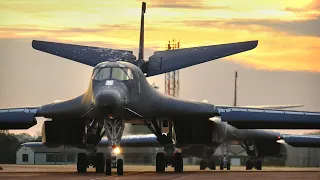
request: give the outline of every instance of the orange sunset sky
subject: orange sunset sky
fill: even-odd
[[[146,42],[145,47],[162,50],[170,37],[179,37],[182,41],[182,47],[188,47],[209,44],[224,43],[259,39],[259,47],[255,50],[244,54],[234,55],[231,59],[247,66],[262,69],[311,71],[316,72],[320,71],[319,51],[320,45],[320,0],[240,0],[182,0],[178,1],[166,0],[148,0],[147,4],[146,25]],[[68,1],[60,0],[16,0],[10,1],[0,0],[0,38],[39,38],[43,37],[55,41],[92,45],[115,44],[120,47],[129,49],[137,46],[139,25],[142,1],[128,0],[95,0],[91,1],[83,0],[72,0]]]
[[[184,69],[180,71],[180,97],[184,99],[207,100],[213,104],[220,104],[231,105],[233,101],[233,74],[235,70],[239,71],[238,88],[238,105],[304,104],[304,107],[296,110],[315,111],[320,111],[320,39],[320,0],[179,0],[148,0],[145,18],[145,59],[152,55],[153,51],[164,50],[167,42],[173,38],[181,39],[181,48],[253,40],[259,40],[258,46],[253,50],[235,55],[215,61]],[[35,0],[0,0],[0,108],[34,106],[46,104],[54,101],[74,98],[86,90],[93,68],[66,60],[34,50],[31,46],[31,39],[132,50],[136,56],[139,40],[139,31],[142,1],[130,0]],[[164,87],[164,75],[148,78],[151,83],[155,81],[163,93]],[[41,129],[43,118],[36,126],[29,129],[15,132],[27,132],[33,134]]]

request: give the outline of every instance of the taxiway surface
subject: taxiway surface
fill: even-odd
[[[174,173],[172,168],[167,168],[165,173],[155,173],[155,167],[151,166],[125,166],[125,172],[124,176],[117,176],[114,170],[112,176],[106,176],[103,174],[99,174],[95,173],[93,168],[88,168],[88,173],[80,174],[75,172],[76,167],[73,165],[45,165],[41,166],[37,165],[0,165],[4,168],[0,172],[0,179],[9,180],[29,180],[33,179],[50,180],[66,180],[64,179],[73,180],[87,180],[120,179],[135,180],[143,179],[158,180],[188,180],[199,179],[203,180],[208,179],[227,179],[225,180],[235,179],[239,180],[256,179],[263,180],[278,179],[285,180],[283,179],[306,180],[320,180],[320,168],[272,168],[266,167],[261,171],[243,171],[244,167],[232,167],[232,171],[222,171],[218,170],[214,171],[199,171],[199,166],[185,166],[185,172],[181,173]]]

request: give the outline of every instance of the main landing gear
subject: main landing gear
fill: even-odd
[[[212,159],[209,161],[201,160],[200,163],[200,170],[206,170],[204,169],[209,168],[211,170],[216,170],[216,164],[214,159]]]
[[[111,119],[103,119],[103,127],[99,129],[99,122],[94,123],[90,123],[86,128],[84,141],[87,147],[86,149],[89,155],[89,156],[85,153],[78,153],[77,170],[79,173],[83,173],[87,171],[87,168],[91,165],[96,168],[96,173],[102,173],[105,171],[105,175],[111,175],[112,171],[112,167],[117,169],[117,175],[123,175],[123,159],[117,158],[120,153],[120,148],[116,145],[119,145],[123,133],[124,127],[124,119],[115,119],[109,118]],[[109,151],[106,156],[102,153],[96,153],[96,146],[90,145],[88,140],[93,136],[100,136],[98,143],[103,135],[106,134],[108,138],[108,149]],[[87,132],[95,132],[93,134]]]
[[[88,167],[91,165],[96,168],[96,173],[103,173],[104,171],[104,163],[105,159],[103,154],[101,153],[97,153],[93,155],[87,156],[87,154],[85,153],[80,153],[78,154],[77,167],[77,171],[80,173],[84,173],[86,172]]]
[[[246,170],[252,170],[254,167],[257,170],[262,170],[262,159],[263,158],[259,157],[258,150],[254,143],[252,142],[248,142],[246,141],[240,145],[246,150],[248,155],[249,155],[249,158],[246,163]]]
[[[224,170],[226,168],[228,170],[230,170],[231,166],[230,160],[228,156],[229,151],[230,147],[230,144],[226,142],[227,143],[223,143],[220,147],[222,152],[222,155],[220,165],[220,170]]]
[[[200,170],[206,170],[204,169],[209,168],[211,170],[216,170],[216,164],[213,154],[214,156],[215,149],[211,147],[204,147],[203,150],[202,154],[203,158],[200,162]]]
[[[230,160],[228,156],[230,145],[230,144],[226,142],[222,144],[220,146],[222,154],[220,164],[220,170],[225,170],[223,169],[229,170],[231,169],[231,165]],[[209,168],[211,170],[216,170],[216,164],[214,158],[212,157],[214,153],[214,151],[213,151],[209,154],[211,154],[211,157],[209,161],[201,160],[200,163],[200,170],[206,170],[204,169]]]
[[[165,168],[171,165],[174,168],[175,172],[183,172],[183,157],[181,152],[177,152],[173,153],[173,150],[170,150],[165,148],[164,151],[166,152],[158,152],[156,158],[156,172],[160,173],[165,171]]]
[[[150,122],[146,122],[146,124],[151,131],[156,135],[159,142],[163,145],[164,145],[164,152],[158,152],[156,156],[156,172],[160,173],[164,172],[166,167],[171,166],[174,168],[175,172],[183,172],[183,158],[182,153],[177,150],[174,145],[173,139],[175,139],[173,131],[173,122],[169,119],[168,124],[169,131],[167,135],[163,134],[162,133],[162,120],[152,120],[150,124]]]

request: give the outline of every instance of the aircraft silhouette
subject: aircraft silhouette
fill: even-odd
[[[146,8],[146,4],[142,3],[139,57],[135,57],[131,51],[49,42],[34,40],[32,44],[33,48],[45,52],[94,67],[91,80],[86,92],[76,98],[64,101],[51,103],[37,107],[31,107],[4,109],[0,109],[0,129],[28,129],[36,124],[36,117],[44,117],[50,119],[44,122],[42,132],[43,144],[49,147],[68,145],[86,149],[87,153],[78,153],[77,172],[86,172],[88,166],[92,165],[96,168],[96,172],[104,172],[111,176],[111,167],[117,168],[118,175],[123,175],[123,159],[117,158],[125,123],[146,125],[154,134],[158,143],[164,148],[164,152],[158,152],[156,159],[156,172],[164,172],[166,166],[170,165],[174,167],[176,172],[183,172],[183,153],[176,148],[182,149],[186,152],[196,147],[202,147],[212,153],[217,146],[232,140],[243,141],[244,147],[253,160],[247,162],[247,169],[256,168],[261,170],[262,164],[261,157],[281,154],[281,145],[278,140],[287,138],[276,132],[259,130],[254,128],[267,129],[314,129],[320,127],[320,113],[276,110],[272,109],[254,108],[223,106],[214,105],[204,102],[188,101],[165,95],[161,93],[150,85],[146,79],[148,77],[180,69],[250,50],[257,46],[258,41],[250,41],[163,51],[157,51],[146,61],[143,56],[144,42],[144,15]],[[106,155],[96,152],[98,143],[105,134],[108,139],[108,146],[110,151]],[[309,146],[314,146],[309,137],[297,137]],[[165,121],[170,129],[166,135],[161,132]],[[230,168],[230,163],[225,163],[224,167]],[[210,162],[208,166],[213,167],[215,162]]]

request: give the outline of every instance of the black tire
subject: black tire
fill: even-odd
[[[105,174],[107,175],[111,175],[112,170],[111,167],[112,169],[111,164],[111,159],[106,159],[105,163],[106,161],[105,166]]]
[[[224,169],[224,165],[222,161],[220,164],[220,170],[223,170]]]
[[[103,154],[101,153],[97,153],[95,156],[95,165],[96,173],[102,173],[104,172],[105,164],[105,159]]]
[[[84,153],[79,153],[77,159],[77,172],[81,173],[85,173],[87,170],[88,162],[87,155]]]
[[[258,160],[256,164],[256,170],[262,170],[262,161],[260,160]]]
[[[209,163],[209,168],[212,170],[216,170],[216,165],[214,160],[211,160]]]
[[[122,159],[118,159],[117,162],[117,175],[123,175],[123,160]]]
[[[165,170],[165,166],[166,166],[165,162],[165,158],[164,153],[157,153],[156,158],[156,172],[164,172]]]
[[[206,168],[206,162],[203,160],[201,160],[200,163],[200,170],[205,170]]]
[[[227,170],[230,170],[231,166],[230,162],[228,162],[227,165]]]
[[[251,170],[252,168],[252,163],[249,161],[247,161],[246,164],[246,170]]]
[[[182,153],[175,153],[174,158],[174,168],[175,172],[183,172],[183,160]]]

